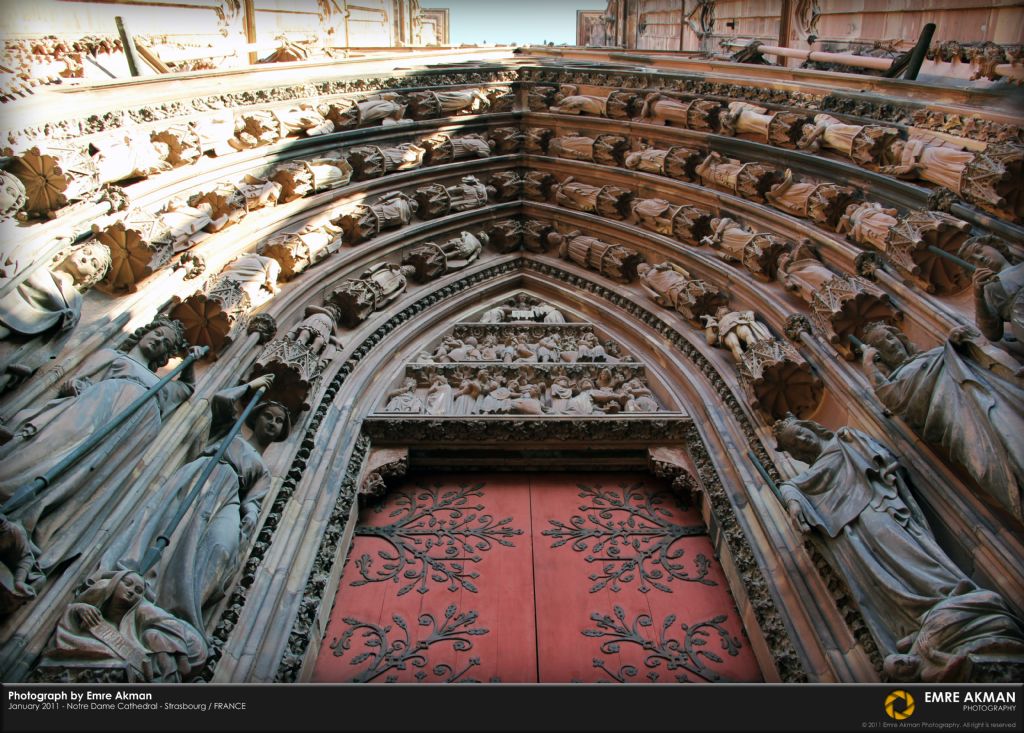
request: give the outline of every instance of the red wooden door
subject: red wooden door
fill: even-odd
[[[758,681],[761,677],[698,511],[680,503],[664,483],[644,474],[441,474],[413,479],[391,494],[381,506],[362,511],[314,673],[314,681],[377,682],[655,682]]]

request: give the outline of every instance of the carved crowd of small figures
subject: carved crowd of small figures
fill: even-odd
[[[1024,147],[1010,143],[991,144],[981,151],[966,150],[944,143],[908,138],[899,128],[880,125],[850,124],[826,113],[810,114],[772,110],[747,102],[729,102],[661,92],[643,94],[630,90],[613,91],[605,96],[579,94],[576,86],[568,84],[561,86],[550,112],[603,117],[679,127],[722,135],[749,135],[770,145],[813,152],[823,149],[840,154],[858,165],[883,174],[933,183],[1001,217],[1017,220],[1024,218]],[[585,143],[572,140],[569,155],[582,153]]]
[[[549,375],[512,373],[498,367],[463,369],[450,374],[437,372],[429,376],[426,384],[420,384],[415,377],[405,377],[400,387],[388,393],[381,411],[385,413],[405,413],[441,416],[497,415],[590,415],[659,412],[660,406],[643,378],[638,376],[627,378],[610,368],[603,368],[594,376],[571,376],[555,373]]]

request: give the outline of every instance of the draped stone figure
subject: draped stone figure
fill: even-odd
[[[892,164],[880,166],[879,172],[902,178],[912,179],[919,178],[942,186],[958,194],[961,194],[963,174],[968,165],[977,156],[975,152],[930,144],[920,139],[914,140],[895,140],[890,144],[886,157],[892,160]]]
[[[350,149],[348,161],[353,170],[353,177],[360,180],[378,177],[394,172],[418,168],[423,164],[426,149],[413,143],[404,143],[393,147],[381,147],[374,145],[358,146]]]
[[[963,467],[979,486],[1018,517],[1022,517],[1021,492],[1024,482],[1024,408],[1023,369],[1003,352],[995,348],[968,325],[954,329],[944,344],[920,353],[898,328],[882,323],[872,323],[864,330],[862,362],[879,399],[892,413],[900,417],[928,442],[939,447],[949,460]]]
[[[411,249],[403,255],[402,264],[412,266],[415,270],[413,277],[419,282],[425,282],[450,272],[465,268],[474,262],[481,254],[483,245],[488,241],[487,235],[482,232],[477,236],[467,231],[461,231],[458,236],[439,245],[433,242],[427,242]]]
[[[321,115],[328,119],[339,129],[370,125],[379,122],[385,126],[398,124],[406,121],[402,119],[405,113],[407,105],[406,99],[397,93],[387,92],[353,103],[346,100],[339,103],[329,103],[321,105],[318,109]]]
[[[571,95],[563,98],[553,106],[549,107],[550,111],[565,114],[585,115],[607,117],[607,98],[588,95]]]
[[[699,326],[700,317],[714,313],[718,307],[726,303],[727,296],[698,279],[694,278],[684,269],[670,262],[666,261],[653,266],[645,262],[638,265],[637,269],[642,287],[652,299],[660,305],[674,309],[695,325]]]
[[[773,207],[797,217],[809,219],[820,225],[835,228],[847,205],[855,197],[855,191],[852,187],[829,183],[797,182],[790,170],[786,170],[784,179],[765,193],[765,198]]]
[[[55,327],[62,331],[70,330],[76,326],[80,317],[82,304],[82,293],[103,279],[112,263],[109,248],[94,242],[89,242],[74,248],[51,269],[38,267],[12,292],[0,300],[0,339],[7,338],[12,332],[27,335],[36,335]]]
[[[249,437],[238,434],[173,532],[158,564],[147,574],[154,584],[156,604],[205,633],[208,617],[216,603],[231,591],[231,582],[243,559],[242,552],[258,521],[262,502],[269,489],[270,473],[262,455],[273,442],[285,440],[290,432],[291,418],[288,409],[278,402],[262,401],[248,416]],[[165,530],[234,423],[240,405],[244,405],[257,389],[273,384],[273,376],[268,373],[238,387],[226,388],[210,398],[212,417],[208,444],[200,456],[177,469],[162,485],[154,489],[121,542],[112,545],[106,558],[138,563]]]
[[[326,299],[338,308],[341,323],[350,329],[369,317],[374,311],[381,309],[399,297],[407,285],[407,278],[416,271],[409,264],[401,266],[386,262],[379,262],[369,267],[361,273],[359,279],[347,279],[327,295]]]
[[[375,236],[385,229],[402,227],[409,223],[418,209],[419,203],[400,191],[393,191],[383,195],[375,203],[368,205],[358,204],[351,211],[331,221],[343,229],[345,240],[354,243],[359,243]]]
[[[899,137],[899,129],[874,125],[861,125],[845,124],[836,118],[826,114],[819,114],[814,117],[814,126],[805,126],[796,147],[800,149],[816,151],[822,146],[835,150],[861,165],[872,165],[878,162],[889,145]]]
[[[437,374],[433,376],[425,398],[424,407],[426,413],[432,415],[445,415],[450,413],[452,409],[453,395],[452,387],[444,376]]]
[[[1009,250],[1005,243],[994,237],[969,239],[959,250],[959,256],[977,266],[973,276],[973,287],[976,325],[989,340],[997,341],[1003,338],[1005,325],[1009,323],[1009,331],[1019,341],[1024,342],[1024,263],[1011,263]]]
[[[397,389],[389,391],[386,396],[387,401],[383,411],[390,413],[408,413],[419,414],[425,411],[424,403],[416,394],[417,384],[415,378],[408,377],[403,380],[402,386]]]
[[[723,121],[723,129],[728,130],[733,134],[751,134],[760,136],[768,141],[770,124],[774,115],[765,108],[745,102],[730,102],[728,106],[728,112]]]
[[[187,347],[181,324],[160,318],[135,333],[119,350],[103,347],[87,359],[76,376],[64,384],[54,400],[14,415],[9,430],[10,439],[0,447],[0,501],[6,501],[21,487],[57,464],[159,380],[154,372]],[[121,497],[124,477],[158,433],[164,418],[192,394],[194,378],[191,366],[164,387],[87,455],[55,480],[26,505],[11,513],[9,518],[21,522],[41,551],[38,564],[45,572],[78,555],[83,544]]]
[[[455,115],[464,112],[478,112],[490,108],[490,101],[486,94],[480,89],[463,89],[461,90],[439,91],[430,90],[410,93],[409,98],[410,116],[417,119]]]
[[[0,513],[0,617],[8,615],[25,603],[36,597],[36,590],[32,585],[45,577],[37,570],[36,558],[38,548],[33,545],[24,528],[19,524],[10,520],[4,515]]]
[[[801,532],[819,534],[879,645],[888,653],[896,650],[897,641],[920,629],[920,617],[943,599],[975,590],[975,584],[950,560],[935,539],[912,494],[910,480],[892,452],[866,434],[845,426],[834,433],[813,421],[788,417],[773,426],[779,449],[810,465],[805,471],[779,485],[790,516]]]
[[[638,265],[645,260],[643,255],[632,248],[608,243],[594,237],[586,236],[577,229],[565,234],[552,232],[547,237],[548,242],[559,247],[559,256],[589,269],[594,270],[616,281],[626,283],[636,279]]]
[[[96,571],[87,579],[61,617],[52,642],[44,652],[36,674],[44,678],[57,677],[56,670],[123,671],[128,683],[148,682],[168,683],[185,681],[203,666],[208,656],[208,647],[201,633],[193,626],[153,603],[145,580],[130,569]]]

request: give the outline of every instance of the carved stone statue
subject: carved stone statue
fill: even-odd
[[[554,137],[549,141],[547,151],[549,155],[572,160],[580,160],[614,166],[622,165],[625,154],[629,148],[629,142],[624,136],[604,134],[591,138],[574,132],[560,137]]]
[[[151,591],[144,579],[130,569],[98,571],[89,576],[63,614],[57,626],[52,642],[44,652],[36,672],[44,677],[59,677],[57,670],[66,671],[73,680],[81,681],[72,671],[120,671],[128,683],[150,682],[169,683],[186,681],[205,664],[209,650],[201,632],[192,625],[152,602]]]
[[[426,152],[426,162],[433,164],[453,162],[461,160],[487,158],[491,156],[494,148],[498,146],[498,142],[490,142],[479,134],[473,134],[457,137],[452,137],[444,133],[440,133],[424,140],[420,143]],[[513,144],[507,135],[501,138],[502,146],[498,148],[500,152],[513,152],[505,147]],[[499,130],[491,130],[492,134]]]
[[[0,220],[13,217],[20,212],[27,202],[27,196],[24,184],[15,176],[5,171],[0,171]]]
[[[579,211],[597,213],[611,218],[626,219],[630,212],[630,202],[633,196],[632,192],[617,186],[594,186],[576,181],[570,176],[554,187],[556,200],[559,205]]]
[[[884,670],[887,680],[895,682],[955,683],[960,682],[1000,682],[1015,676],[1011,670],[1019,670],[1024,663],[1024,622],[1011,611],[1003,598],[988,590],[978,590],[943,599],[922,616],[920,629],[897,642],[898,653],[885,658]]]
[[[159,318],[129,338],[119,350],[104,347],[88,357],[76,375],[61,387],[58,397],[42,405],[29,408],[12,417],[9,430],[10,439],[0,447],[0,501],[8,500],[18,489],[60,462],[160,379],[154,372],[186,348],[182,324]],[[26,505],[10,514],[9,518],[22,524],[41,551],[38,564],[45,573],[63,561],[77,556],[121,494],[121,481],[114,479],[118,472],[133,465],[157,435],[164,418],[191,395],[195,378],[191,366],[163,388],[95,448],[55,480]]]
[[[557,190],[558,182],[555,176],[551,173],[544,171],[528,171],[523,179],[523,195],[526,199],[536,201],[548,201],[552,196],[554,191]]]
[[[353,177],[359,180],[376,178],[393,172],[418,168],[424,163],[425,148],[412,143],[404,143],[394,147],[383,148],[373,145],[367,145],[354,147],[349,150],[348,161],[353,170]]]
[[[729,131],[733,134],[749,134],[761,137],[765,143],[769,140],[769,129],[774,113],[767,114],[767,109],[750,103],[737,101],[728,104],[728,113],[723,120],[723,130]]]
[[[36,555],[40,550],[33,545],[24,528],[19,523],[11,521],[4,515],[0,513],[0,617],[7,615],[37,596],[33,584],[44,578],[36,566]]]
[[[385,126],[398,124],[406,121],[402,119],[406,110],[407,100],[399,94],[387,92],[353,103],[348,100],[320,105],[318,112],[340,129],[369,126],[378,122]]]
[[[546,237],[550,243],[559,247],[559,256],[572,261],[581,266],[598,272],[603,275],[619,282],[627,283],[637,279],[637,266],[645,261],[643,255],[633,249],[620,245],[613,245],[593,237],[583,235],[580,231],[575,230],[564,235],[554,231]]]
[[[721,187],[740,196],[756,201],[763,201],[768,191],[784,177],[777,169],[770,165],[759,163],[743,163],[738,160],[723,157],[720,153],[712,152],[695,170],[705,185]]]
[[[717,133],[721,131],[728,109],[716,101],[698,99],[686,101],[660,93],[652,93],[646,97],[639,116],[642,120],[656,124],[673,126]]]
[[[810,465],[808,469],[781,484],[779,488],[793,522],[804,533],[816,532],[828,549],[836,569],[845,580],[856,603],[879,645],[888,653],[896,650],[897,642],[920,628],[920,617],[943,599],[975,590],[976,586],[949,558],[937,542],[913,496],[909,478],[892,452],[869,436],[848,426],[833,433],[812,420],[798,420],[791,416],[774,424],[779,449]]]
[[[919,178],[937,184],[960,195],[963,173],[967,166],[975,157],[975,152],[948,147],[932,145],[920,139],[910,140],[901,140],[897,139],[890,144],[885,157],[893,162],[879,167],[879,172],[902,178],[911,179]]]
[[[472,263],[480,256],[483,245],[489,240],[484,232],[476,236],[467,231],[462,231],[459,236],[439,245],[432,242],[427,242],[411,249],[403,255],[402,265],[411,265],[414,269],[413,278],[418,282],[426,282],[449,272],[465,268]]]
[[[524,133],[517,125],[507,127],[498,127],[490,129],[484,142],[488,145],[488,156],[491,151],[501,155],[521,152],[525,137]],[[479,138],[479,135],[470,135],[469,138]],[[481,155],[480,157],[489,157]]]
[[[352,168],[347,161],[342,159],[325,157],[316,159],[292,161],[277,164],[268,178],[281,186],[279,202],[284,203],[323,191],[347,185],[353,174]]]
[[[415,190],[414,198],[417,203],[417,213],[420,218],[428,220],[449,214],[484,207],[487,203],[489,194],[494,194],[495,188],[486,185],[473,176],[464,176],[459,184],[451,186],[432,184]]]
[[[815,151],[824,146],[842,154],[860,165],[872,166],[877,164],[890,144],[899,137],[899,129],[873,125],[855,125],[843,123],[836,118],[826,114],[819,114],[814,117],[814,126],[805,126],[800,141],[796,144],[799,149]]]
[[[272,144],[278,141],[282,135],[281,124],[272,111],[264,109],[257,109],[235,114],[235,136],[227,141],[230,146],[239,151]]]
[[[246,425],[251,431],[249,437],[239,434],[230,443],[225,454],[170,536],[170,542],[156,567],[148,574],[155,588],[156,604],[204,633],[215,605],[230,591],[232,579],[244,560],[243,551],[258,522],[262,501],[270,487],[270,472],[261,454],[274,442],[286,440],[291,428],[291,417],[287,408],[279,403],[264,400],[247,416]],[[153,490],[127,534],[127,542],[115,543],[107,553],[110,558],[118,555],[126,561],[139,562],[181,507],[199,474],[203,471],[234,423],[238,405],[244,405],[257,389],[273,384],[274,376],[267,374],[240,386],[224,389],[209,399],[212,418],[208,444],[200,456],[179,468],[160,486]]]
[[[684,269],[670,262],[666,261],[653,266],[647,263],[641,263],[637,269],[643,288],[654,301],[663,306],[673,308],[694,325],[699,327],[701,316],[710,315],[727,302],[727,296],[699,279],[694,278]]]
[[[359,204],[350,211],[332,222],[342,227],[345,240],[354,244],[362,242],[375,236],[385,229],[402,227],[409,223],[418,209],[418,202],[399,191],[385,193],[375,204],[367,205]]]
[[[768,337],[755,340],[743,351],[738,369],[741,383],[750,398],[752,407],[763,410],[773,418],[781,418],[790,413],[800,416],[812,414],[820,404],[823,393],[823,382],[794,347],[784,341]]]
[[[480,318],[480,323],[502,323],[521,322],[566,323],[565,318],[561,311],[537,299],[520,292],[501,305],[488,310]]]
[[[217,355],[233,341],[236,331],[250,311],[267,303],[281,289],[277,282],[282,267],[276,259],[255,254],[244,254],[229,263],[218,276],[208,281],[203,288],[182,300],[174,302],[170,310],[171,317],[181,322],[185,328],[186,337],[192,343],[209,346],[213,355]]]
[[[342,324],[349,328],[354,327],[367,318],[375,311],[381,309],[399,297],[406,287],[408,277],[415,271],[411,266],[405,265],[401,266],[385,262],[380,262],[370,267],[361,274],[359,279],[347,279],[327,296],[327,300],[339,308]]]
[[[749,349],[758,341],[772,338],[768,328],[757,320],[753,311],[732,311],[726,306],[720,306],[714,316],[704,316],[706,341],[710,345],[722,344],[731,351],[735,360],[739,363],[743,361],[744,352]]]
[[[959,256],[978,267],[973,276],[973,287],[976,324],[983,334],[992,341],[1003,339],[1005,324],[1009,323],[1009,331],[1019,342],[1024,342],[1024,264],[1011,262],[1009,249],[1004,242],[994,237],[969,239],[960,249]]]
[[[430,90],[419,92],[413,92],[408,95],[410,111],[410,116],[416,120],[455,115],[462,113],[473,113],[488,109],[491,101],[481,89],[461,89],[463,90],[440,91]]]
[[[632,202],[632,210],[638,224],[651,231],[673,237],[679,241],[698,246],[704,237],[710,234],[713,217],[710,211],[689,205],[673,205],[663,199],[646,199],[637,199]]]
[[[524,150],[528,153],[546,156],[550,142],[554,135],[554,131],[550,128],[538,127],[527,127],[524,131]]]
[[[425,412],[424,402],[416,395],[417,384],[415,378],[408,377],[403,380],[401,388],[389,391],[386,396],[386,404],[382,412],[420,414]]]
[[[100,183],[115,182],[130,178],[145,177],[158,172],[172,169],[166,158],[169,152],[163,143],[154,143],[149,135],[130,129],[93,138],[90,147],[95,151],[92,157],[98,171]]]
[[[777,271],[780,257],[787,247],[787,242],[774,233],[758,233],[744,228],[737,222],[729,218],[714,218],[710,223],[713,232],[700,241],[721,250],[727,260],[740,263],[758,279],[768,281],[772,279]]]
[[[588,95],[574,95],[566,96],[548,109],[553,112],[564,114],[586,115],[603,117],[607,115],[607,98]]]
[[[695,180],[697,176],[696,169],[705,156],[696,150],[678,146],[674,146],[666,150],[647,147],[641,150],[628,153],[623,160],[623,164],[626,168],[670,177],[679,180]]]
[[[282,136],[302,136],[311,137],[333,132],[335,128],[334,123],[320,114],[318,110],[307,104],[294,104],[284,107],[276,108],[272,111],[279,124]]]
[[[885,252],[887,248],[886,242],[889,232],[897,223],[898,210],[891,208],[885,208],[882,204],[875,202],[863,202],[859,204],[850,204],[838,224],[838,231],[848,233],[849,238],[859,243],[869,245],[880,251]]]
[[[489,245],[500,253],[506,253],[519,250],[522,244],[523,228],[522,222],[517,219],[503,219],[492,223],[487,231]]]
[[[12,292],[0,300],[0,339],[7,338],[12,332],[27,335],[37,335],[56,327],[61,331],[68,331],[76,326],[81,314],[82,294],[97,283],[106,275],[111,263],[109,248],[95,242],[88,242],[72,248],[52,269],[38,267]]]
[[[1009,509],[1018,518],[1022,517],[1021,491],[1024,486],[1024,447],[1018,437],[1024,434],[1024,369],[969,326],[961,326],[953,330],[944,344],[920,353],[899,330],[883,323],[873,323],[864,329],[862,361],[879,399],[892,413],[899,416],[928,442],[939,447],[949,460],[963,467],[981,488]]]
[[[494,198],[498,201],[513,201],[522,198],[525,180],[519,171],[511,170],[498,172],[492,175],[489,182],[491,186],[495,189]]]
[[[838,352],[848,359],[854,358],[849,336],[861,337],[864,326],[873,321],[893,322],[899,315],[888,296],[880,289],[861,278],[833,272],[824,265],[810,247],[803,243],[780,256],[778,267],[778,278],[787,289],[795,293],[811,306],[811,319]]]
[[[428,388],[424,404],[424,410],[427,414],[434,415],[443,415],[450,414],[452,409],[453,395],[452,387],[444,376],[435,373]]]
[[[783,181],[774,185],[764,195],[767,202],[775,208],[797,217],[809,219],[824,227],[835,228],[840,218],[846,210],[848,204],[855,196],[856,192],[852,187],[829,183],[796,182],[791,170],[787,170]]]
[[[289,280],[313,265],[339,250],[342,244],[341,229],[328,222],[318,224],[310,222],[297,232],[272,236],[262,248],[262,254],[277,261],[281,268],[280,277],[285,280]]]

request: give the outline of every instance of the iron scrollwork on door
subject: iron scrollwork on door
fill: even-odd
[[[360,586],[372,582],[393,581],[408,580],[397,592],[400,597],[414,588],[420,593],[427,593],[429,580],[448,584],[448,590],[455,591],[460,587],[475,593],[478,589],[472,581],[479,577],[478,572],[466,570],[466,563],[477,563],[481,559],[478,553],[488,551],[494,544],[515,547],[509,538],[522,534],[523,530],[510,527],[511,517],[496,520],[493,515],[484,513],[483,503],[469,504],[470,498],[481,498],[483,482],[472,486],[464,484],[456,489],[441,492],[442,484],[436,483],[431,487],[420,485],[417,491],[399,494],[396,498],[395,508],[389,516],[396,518],[392,523],[382,526],[359,525],[355,531],[356,536],[375,537],[390,543],[392,551],[379,550],[377,556],[382,562],[379,570],[373,567],[373,558],[366,552],[355,561],[362,579],[351,582],[351,586]]]
[[[437,663],[429,670],[435,679],[429,679],[427,651],[437,644],[450,643],[455,652],[466,652],[474,648],[470,636],[481,636],[490,632],[485,628],[471,628],[479,616],[476,611],[459,612],[454,603],[445,610],[443,620],[439,622],[433,614],[425,613],[418,617],[418,627],[430,628],[429,633],[417,640],[412,640],[407,622],[401,615],[393,614],[393,625],[382,626],[349,617],[342,619],[350,627],[331,644],[334,656],[342,656],[351,649],[353,635],[362,628],[363,645],[368,649],[351,658],[350,665],[359,665],[369,661],[369,665],[351,680],[357,683],[368,683],[390,670],[404,671],[412,667],[418,670],[414,676],[418,682],[428,681],[435,683],[476,682],[480,680],[463,677],[469,669],[480,664],[480,657],[470,657],[459,672],[449,663]],[[398,682],[398,674],[385,677],[385,683]],[[395,626],[399,628],[398,639],[390,636]]]
[[[568,524],[555,520],[548,520],[554,527],[543,531],[543,535],[557,538],[551,547],[559,547],[571,542],[575,552],[587,552],[590,544],[586,562],[602,562],[601,572],[589,576],[595,583],[590,589],[591,594],[606,588],[619,592],[622,584],[639,579],[638,591],[648,592],[652,587],[669,594],[673,591],[666,583],[675,580],[699,583],[710,586],[718,584],[707,577],[711,561],[703,554],[695,555],[693,572],[688,572],[681,560],[685,550],[674,546],[681,538],[707,534],[704,525],[682,525],[673,521],[670,513],[663,505],[669,493],[644,491],[643,484],[623,485],[617,490],[579,484],[579,497],[590,501],[578,507],[583,514],[572,516]]]
[[[669,631],[678,618],[672,613],[664,619],[654,641],[647,638],[639,629],[653,626],[652,616],[640,613],[631,623],[627,623],[624,610],[616,605],[613,610],[615,617],[595,612],[590,615],[598,628],[581,631],[584,636],[607,639],[600,644],[601,653],[608,655],[618,655],[624,645],[634,645],[644,651],[643,665],[651,670],[646,676],[651,682],[658,681],[660,674],[654,670],[664,665],[666,671],[678,671],[674,678],[678,682],[692,682],[687,672],[710,682],[728,682],[729,680],[709,667],[708,663],[721,664],[724,658],[706,647],[710,637],[716,633],[723,651],[730,656],[738,656],[741,640],[730,635],[723,625],[727,618],[725,614],[693,624],[681,624],[682,640],[669,636]],[[609,669],[604,659],[598,657],[593,659],[593,666],[602,669],[615,681],[624,683],[639,674],[636,665],[624,664],[616,672]]]

